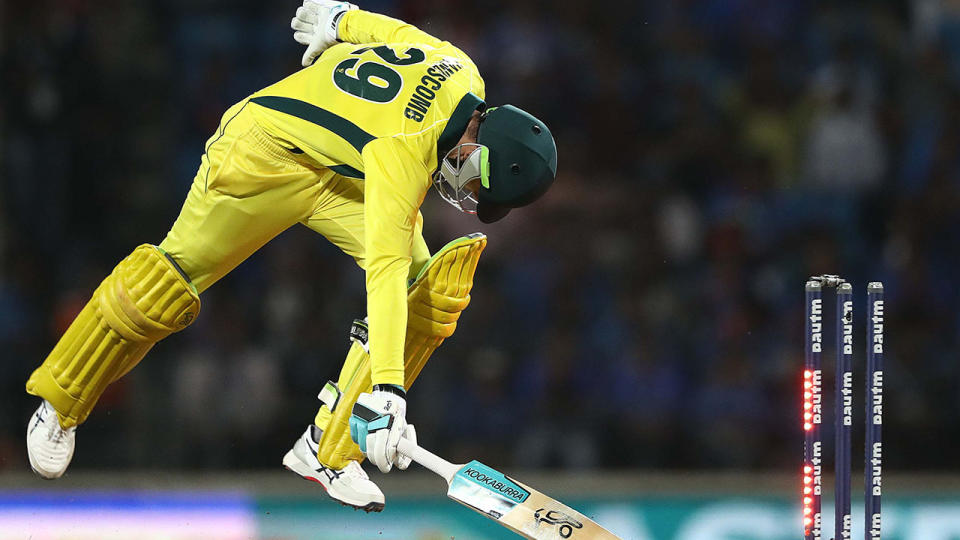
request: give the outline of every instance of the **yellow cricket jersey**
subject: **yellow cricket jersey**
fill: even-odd
[[[373,384],[403,384],[403,350],[407,322],[406,281],[411,260],[411,249],[419,208],[430,186],[440,156],[450,150],[462,136],[472,114],[485,97],[484,83],[474,63],[459,49],[399,20],[355,9],[346,13],[339,22],[339,36],[344,42],[327,49],[314,64],[252,95],[247,106],[260,126],[309,165],[326,167],[345,176],[364,179],[364,209],[367,303]]]

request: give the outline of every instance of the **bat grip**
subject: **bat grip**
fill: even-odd
[[[404,438],[401,438],[398,444],[398,451],[424,467],[444,478],[448,484],[451,482],[459,469],[459,467],[453,464]]]

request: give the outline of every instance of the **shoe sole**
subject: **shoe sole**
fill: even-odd
[[[314,476],[317,472],[310,469],[290,450],[286,454],[283,460],[283,464],[285,468],[305,479],[316,483],[321,486],[330,499],[342,505],[355,509],[363,510],[368,513],[375,512],[380,512],[384,509],[385,503],[371,502],[365,505],[351,503],[333,496],[319,479]]]
[[[31,459],[31,469],[36,475],[45,480],[54,480],[60,478],[64,473],[62,472],[58,474],[53,475],[49,475],[46,473],[36,468],[33,464]]]

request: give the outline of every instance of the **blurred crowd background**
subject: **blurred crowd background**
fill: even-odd
[[[888,301],[885,451],[889,469],[952,468],[960,438],[958,267],[960,254],[960,1],[677,0],[643,2],[371,0],[360,7],[399,17],[460,46],[475,59],[487,82],[488,102],[520,104],[549,123],[560,147],[559,174],[553,190],[538,204],[487,227],[429,196],[424,210],[428,243],[434,251],[456,236],[480,230],[491,238],[457,334],[436,353],[411,393],[410,417],[425,444],[457,460],[479,457],[502,466],[582,468],[751,468],[791,470],[800,460],[799,401],[805,276],[836,272],[853,280],[857,294],[857,425],[862,421],[863,306],[867,280],[884,280]],[[228,105],[298,69],[301,50],[287,29],[297,1],[209,0],[4,0],[0,13],[0,470],[25,470],[24,425],[37,403],[22,384],[111,267],[141,242],[159,243],[178,213],[208,138]],[[283,234],[205,294],[200,319],[188,330],[160,343],[131,374],[112,386],[80,433],[75,468],[273,468],[315,413],[319,388],[338,373],[351,320],[364,314],[363,272],[322,238],[300,226]]]

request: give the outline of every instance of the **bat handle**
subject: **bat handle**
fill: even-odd
[[[408,440],[402,437],[398,444],[398,451],[424,467],[444,478],[449,484],[453,479],[460,467],[451,463]]]

